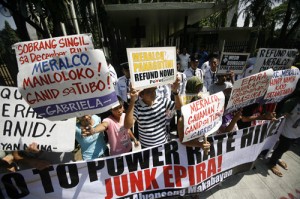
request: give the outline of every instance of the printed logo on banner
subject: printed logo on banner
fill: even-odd
[[[262,98],[265,94],[268,88],[269,84],[270,81],[273,75],[273,71],[274,70],[270,69],[266,71],[265,71],[237,80],[233,85],[232,91],[225,112],[231,112],[257,102],[262,99]]]
[[[92,38],[92,34],[78,34],[80,35],[75,35],[60,37],[56,37],[48,39],[23,42],[17,43],[12,46],[16,53],[16,57],[18,62],[18,67],[28,64],[38,62],[52,58],[61,56],[65,56],[68,54],[74,54],[79,53],[85,51],[94,49]]]
[[[177,73],[176,64],[176,47],[154,47],[150,48],[126,48],[127,52],[129,67],[131,78],[130,78],[133,88],[137,89],[141,89],[148,88],[156,86],[169,84],[174,82],[176,78],[176,71]]]
[[[298,81],[300,77],[299,69],[297,68],[293,68],[295,69],[290,69],[284,70],[274,71],[274,73],[269,85],[267,92],[264,97],[264,102],[265,104],[278,102],[282,100],[285,97],[292,93],[295,89]]]
[[[211,142],[211,148],[207,155],[199,147],[185,147],[177,139],[163,145],[143,150],[105,158],[97,159],[86,162],[82,161],[73,163],[54,165],[45,170],[30,169],[14,173],[0,174],[0,184],[1,190],[0,195],[4,198],[30,198],[34,197],[41,198],[51,197],[60,198],[74,198],[75,193],[77,198],[126,198],[124,197],[137,198],[148,197],[163,198],[167,196],[178,196],[189,195],[203,192],[224,181],[229,177],[238,173],[250,170],[254,162],[262,151],[272,149],[280,134],[278,129],[283,119],[244,129],[224,135],[219,135],[212,137],[208,137],[208,141]],[[5,186],[1,185],[2,182]]]
[[[112,106],[118,103],[114,88],[111,83],[106,61],[103,52],[100,50],[91,50],[85,52],[61,57],[57,57],[39,62],[28,64],[20,68],[20,72],[18,74],[18,86],[21,93],[24,98],[33,109],[40,115],[51,120],[60,120],[89,114],[100,113],[111,109]]]
[[[218,93],[206,97],[206,98],[195,101],[181,107],[181,111],[183,115],[184,121],[184,134],[183,143],[193,139],[198,138],[202,136],[211,134],[218,130],[222,123],[222,117],[224,110],[225,97],[223,92],[218,92]]]
[[[248,58],[250,54],[248,53],[235,53],[223,52],[221,56],[220,63],[220,65],[218,69],[218,73],[227,73],[231,71],[232,71],[236,74],[240,74],[242,73],[244,69]]]
[[[64,121],[52,122],[41,117],[30,107],[22,97],[17,88],[0,86],[0,94],[1,102],[0,111],[1,115],[0,126],[0,150],[6,151],[25,150],[30,143],[36,142],[40,150],[51,152],[68,152],[74,150],[75,133],[76,119],[74,118]]]
[[[288,69],[292,64],[299,50],[295,49],[284,49],[264,48],[260,48],[257,54],[256,62],[252,73],[254,74],[263,71],[270,69],[273,69],[274,71]]]

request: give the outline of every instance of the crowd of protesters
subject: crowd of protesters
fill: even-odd
[[[132,151],[134,147],[146,148],[164,144],[172,138],[169,134],[175,135],[182,142],[183,136],[183,118],[180,111],[183,104],[180,96],[185,94],[194,95],[192,101],[200,99],[207,95],[211,95],[220,92],[224,92],[225,96],[225,101],[227,103],[235,80],[239,78],[243,78],[249,75],[249,71],[255,65],[255,58],[249,58],[248,62],[243,74],[237,76],[232,72],[224,74],[218,73],[219,58],[219,54],[209,54],[203,49],[199,52],[189,54],[184,47],[181,52],[177,49],[177,77],[175,82],[171,85],[167,85],[139,90],[134,89],[130,83],[130,75],[128,63],[120,64],[124,76],[118,77],[113,66],[111,64],[111,60],[107,59],[111,78],[113,81],[119,104],[111,108],[107,114],[87,115],[77,119],[76,132],[76,144],[81,150],[81,159],[88,160],[113,155],[118,155]],[[275,120],[280,115],[286,115],[286,121],[282,135],[280,137],[279,144],[272,156],[270,162],[270,169],[278,176],[283,176],[276,164],[287,170],[287,164],[281,158],[295,140],[300,137],[300,124],[299,120],[300,108],[300,91],[298,82],[295,92],[280,103],[280,106],[272,105],[266,106],[262,104],[254,104],[234,112],[223,115],[221,128],[214,134],[225,133],[229,133],[244,128],[260,124],[256,121],[265,120]],[[74,161],[74,154],[70,153],[59,153],[38,151],[36,143],[32,143],[26,151],[15,151],[11,153],[0,151],[1,159],[1,172],[13,172],[19,169],[34,168],[43,169],[52,164]],[[204,139],[197,139],[182,143],[189,147],[200,147],[207,152],[211,145]]]

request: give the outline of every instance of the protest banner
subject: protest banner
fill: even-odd
[[[220,63],[220,65],[218,69],[218,73],[224,74],[229,72],[232,71],[236,74],[242,74],[243,71],[245,67],[247,61],[250,54],[248,53],[237,53],[223,52],[221,56]]]
[[[270,80],[273,76],[273,72],[272,68],[267,70],[238,80],[233,84],[233,86],[229,100],[225,111],[226,113],[234,111],[238,109],[255,103],[262,99],[266,92],[268,88]]]
[[[118,103],[114,88],[110,80],[109,70],[108,69],[104,54],[101,50],[92,50],[84,52],[65,56],[57,57],[39,62],[25,65],[21,67],[18,76],[18,87],[22,95],[29,105],[41,116],[50,120],[58,120],[67,119],[73,117],[79,117],[88,114],[92,114],[104,112],[111,109],[112,106]]]
[[[152,47],[150,48],[127,48],[127,54],[129,67],[131,78],[130,77],[131,85],[136,89],[143,89],[171,83],[175,82],[177,69],[176,68],[176,47]]]
[[[198,100],[190,103],[186,105],[182,106],[181,110],[184,120],[184,134],[183,143],[188,141],[202,136],[211,134],[218,130],[222,123],[222,117],[224,110],[225,97],[223,92],[219,92],[215,94],[208,96],[203,99]]]
[[[233,175],[250,170],[258,156],[261,152],[271,149],[276,142],[279,136],[278,129],[282,120],[278,120],[227,134],[218,135],[213,137],[208,137],[208,141],[212,143],[209,153],[205,154],[202,149],[193,147],[185,147],[177,139],[163,145],[138,151],[110,157],[92,160],[85,162],[83,161],[65,164],[55,165],[41,171],[36,169],[32,169],[0,175],[0,198],[21,198],[26,199],[55,198],[84,198],[103,198],[107,199],[116,198],[134,198],[138,199],[149,198],[160,198],[182,196],[186,196],[194,194],[200,194],[210,189]]]
[[[300,73],[298,68],[293,68],[295,69],[288,69],[284,70],[274,71],[272,79],[270,81],[269,86],[267,92],[264,97],[264,100],[263,100],[265,104],[271,103],[275,103],[280,101],[285,97],[292,93],[295,89],[298,81],[300,77]]]
[[[74,54],[79,53],[85,51],[95,49],[92,40],[92,34],[77,34],[79,35],[74,35],[59,37],[57,37],[41,40],[22,42],[17,43],[12,46],[16,53],[16,56],[19,68],[24,65],[37,62],[60,56],[65,56],[68,54]]]
[[[0,86],[0,100],[1,98],[0,109],[1,116],[0,125],[0,150],[8,151],[25,150],[30,143],[36,142],[40,150],[51,152],[68,152],[74,149],[76,118],[74,118],[64,121],[52,122],[41,117],[30,107],[22,97],[17,88]]]
[[[297,49],[285,49],[265,48],[260,48],[257,54],[256,62],[253,69],[252,74],[259,73],[259,72],[267,70],[271,68],[275,71],[280,70],[288,69],[292,64],[293,63],[298,51]]]

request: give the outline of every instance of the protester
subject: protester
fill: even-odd
[[[242,116],[241,120],[239,120],[237,124],[238,124],[239,129],[248,128],[248,127],[262,124],[264,121],[261,120],[276,120],[276,112],[272,110],[270,111],[266,111],[268,110],[263,107],[267,107],[261,104],[256,103],[247,106],[242,109]]]
[[[202,95],[206,93],[207,91],[207,90],[204,85],[202,80],[198,77],[194,76],[187,80],[186,87],[186,94],[189,95]]]
[[[239,130],[237,123],[238,121],[242,119],[242,109],[229,113],[225,114],[222,117],[222,123],[219,129],[218,130],[217,134],[234,132],[235,131]],[[225,97],[225,102],[224,109],[226,109],[230,96],[232,88],[227,88],[222,91],[224,93]]]
[[[208,90],[209,90],[210,95],[211,95],[224,90],[230,88],[234,87],[233,86],[231,82],[226,81],[227,74],[218,74],[216,75],[217,79],[217,82],[211,85],[210,86]]]
[[[100,117],[96,115],[85,115],[83,116],[78,118],[78,121],[76,125],[76,132],[75,136],[78,143],[80,144],[81,148],[82,159],[85,160],[89,160],[109,155],[109,151],[107,147],[106,143],[104,139],[104,134],[103,132],[99,133],[96,133],[90,136],[86,137],[82,136],[85,132],[92,128],[96,127],[101,121]]]
[[[165,98],[169,98],[167,99],[171,100],[171,90],[170,85],[160,85],[162,86],[158,86],[156,90],[156,96],[158,97]],[[171,129],[171,125],[170,127],[171,121],[171,120],[173,117],[172,113],[171,115],[167,115],[166,127],[167,135],[170,135]]]
[[[42,170],[50,166],[55,164],[66,163],[74,161],[74,154],[71,152],[52,152],[42,151],[38,149],[38,144],[34,142],[32,142],[28,147],[26,150],[20,151],[15,151],[12,153],[15,161],[17,163],[19,170],[23,170],[33,168],[35,168],[39,170]]]
[[[170,85],[160,85],[162,86],[157,86],[156,93],[157,96],[160,97],[165,97],[169,99],[171,99],[171,90]]]
[[[288,169],[287,164],[286,162],[281,159],[282,155],[287,151],[288,151],[290,147],[300,136],[300,87],[298,87],[296,93],[295,97],[294,97],[290,99],[285,102],[281,111],[281,113],[285,116],[285,120],[281,135],[280,134],[279,143],[277,147],[274,151],[271,157],[269,162],[271,171],[276,175],[280,177],[284,176],[277,166],[277,164],[286,170]]]
[[[128,62],[127,62],[120,64],[122,68],[122,71],[124,75],[119,78],[116,85],[116,89],[115,90],[117,95],[121,97],[125,104],[124,103],[125,109],[126,109],[130,99],[129,100],[130,94],[129,96],[130,88],[130,74]]]
[[[137,140],[134,136],[130,129],[128,129],[124,128],[124,120],[125,116],[123,103],[122,99],[118,96],[119,104],[111,109],[111,115],[107,118],[104,119],[103,122],[88,130],[84,132],[82,132],[82,136],[86,137],[94,135],[96,133],[100,133],[105,131],[107,132],[109,147],[110,145],[110,155],[118,155],[124,153],[126,153],[132,151],[132,146],[131,139],[135,140],[134,141],[135,147],[139,146],[139,144]]]
[[[185,47],[184,49],[183,47],[182,52],[183,53],[179,54],[180,62],[180,72],[182,72],[189,67],[190,56],[191,55],[187,53],[187,49]]]
[[[209,69],[206,70],[204,76],[204,85],[208,90],[210,86],[211,85],[217,82],[216,73],[217,75],[217,68],[219,64],[219,59],[217,57],[213,56],[212,56],[209,61],[209,67],[210,65]]]
[[[204,46],[203,45],[200,49],[199,54],[200,60],[199,58],[199,63],[198,68],[202,69],[203,71],[204,72],[205,72],[202,68],[202,66],[208,59],[208,55],[207,51],[206,51]]]
[[[200,69],[198,67],[199,60],[196,57],[192,56],[190,58],[190,67],[185,69],[183,73],[185,74],[187,79],[191,78],[191,77],[195,76],[199,77],[203,82],[203,71]]]
[[[181,100],[178,94],[177,90],[179,86],[180,79],[177,77],[171,88],[173,93],[175,97],[175,102],[165,98],[156,97],[156,87],[149,88],[139,91],[131,87],[131,98],[130,102],[125,118],[124,126],[128,129],[132,127],[136,121],[138,124],[138,129],[140,142],[142,148],[146,148],[163,144],[167,141],[167,137],[166,126],[167,115],[174,114],[176,108],[178,111],[182,105]],[[139,95],[140,99],[137,100]]]

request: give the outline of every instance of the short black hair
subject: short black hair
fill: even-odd
[[[129,69],[129,65],[128,62],[123,62],[125,63],[121,63],[120,66],[124,69]]]

